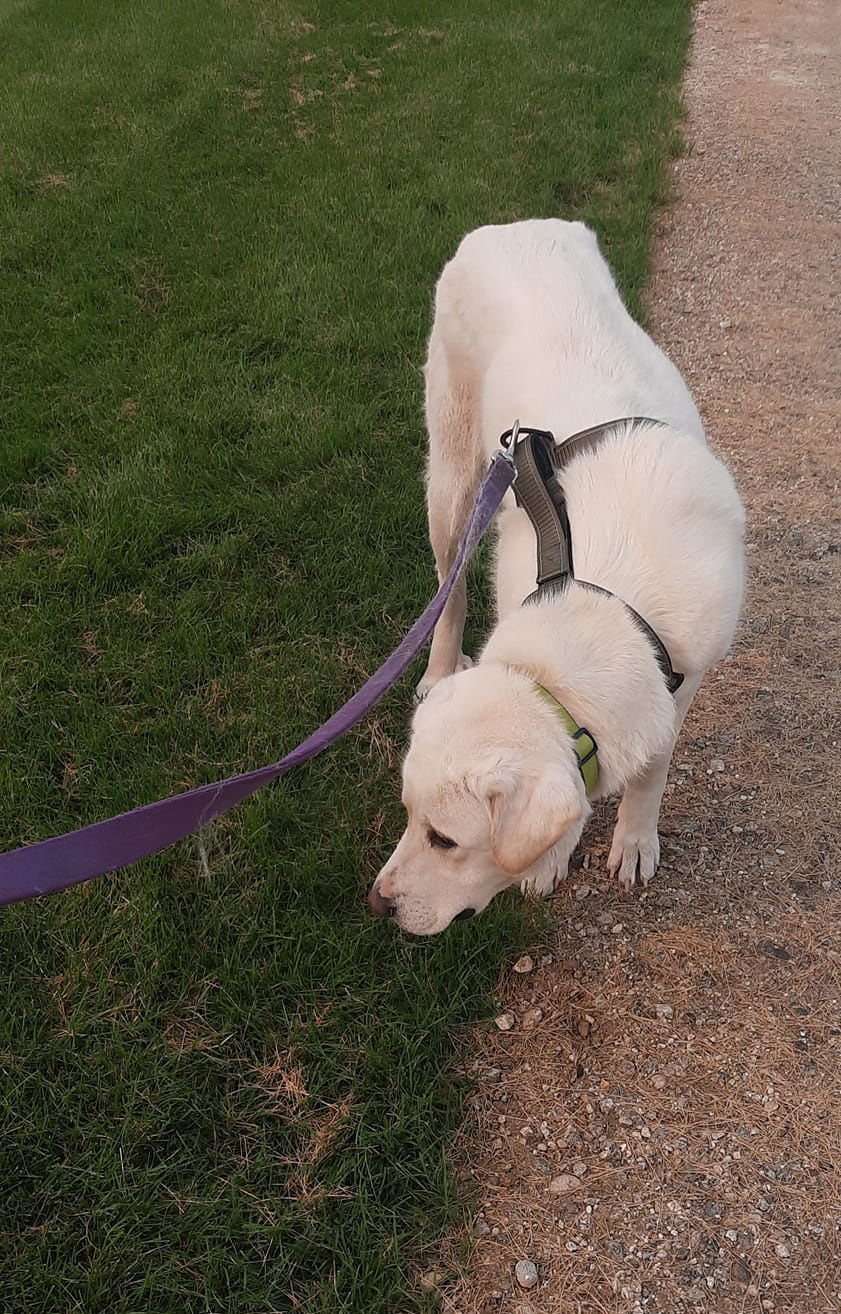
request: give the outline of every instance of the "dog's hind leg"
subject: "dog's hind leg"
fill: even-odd
[[[482,464],[474,383],[467,359],[462,359],[445,345],[439,319],[436,315],[426,368],[426,414],[429,442],[427,477],[427,500],[429,532],[440,584],[449,572],[481,482]],[[440,680],[471,665],[462,648],[467,599],[466,582],[463,576],[456,585],[435,628],[426,672],[416,688],[420,699]]]
[[[675,695],[675,737],[671,748],[655,757],[644,771],[626,784],[619,808],[608,860],[608,868],[626,892],[631,890],[637,880],[645,887],[654,875],[659,864],[660,852],[658,828],[659,814],[672,755],[685,716],[702,676],[688,676]]]

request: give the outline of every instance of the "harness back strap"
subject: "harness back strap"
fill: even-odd
[[[564,491],[560,481],[561,471],[584,446],[596,444],[608,431],[620,424],[645,423],[665,427],[663,421],[641,416],[630,416],[588,427],[557,443],[552,432],[518,426],[502,435],[501,443],[505,448],[514,440],[513,458],[517,474],[514,490],[516,502],[529,516],[536,534],[538,557],[537,583],[539,588],[565,577],[575,578],[571,534]]]
[[[564,493],[557,479],[553,437],[550,432],[531,429],[522,432],[522,437],[513,452],[516,474],[514,493],[517,505],[526,511],[534,529],[537,542],[537,588],[574,575],[571,534]]]

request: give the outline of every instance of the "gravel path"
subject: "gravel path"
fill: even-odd
[[[656,883],[640,898],[624,899],[604,871],[612,810],[601,810],[584,841],[582,865],[556,903],[556,942],[503,975],[498,996],[503,1025],[476,1039],[475,1096],[461,1147],[480,1209],[472,1224],[477,1243],[465,1268],[457,1240],[438,1268],[463,1275],[442,1285],[445,1311],[525,1314],[734,1312],[826,1314],[841,1309],[841,881],[839,877],[839,527],[836,437],[841,415],[841,6],[834,0],[703,0],[696,9],[696,39],[687,84],[689,150],[676,167],[677,202],[660,224],[651,308],[654,331],[688,376],[717,448],[730,460],[749,508],[750,593],[735,652],[699,694],[677,751],[664,810],[664,863]]]

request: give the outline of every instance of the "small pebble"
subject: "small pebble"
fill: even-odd
[[[422,1274],[420,1281],[423,1288],[428,1291],[432,1291],[438,1288],[446,1275],[441,1269],[433,1268]]]
[[[723,759],[719,758],[711,759],[710,766],[710,771],[717,773],[722,773],[725,769],[725,763]]]
[[[513,966],[513,972],[520,974],[526,974],[532,972],[534,968],[534,961],[529,955],[525,954],[518,959]]]
[[[519,1260],[515,1267],[515,1277],[517,1282],[520,1287],[526,1290],[532,1289],[537,1285],[539,1278],[537,1267],[531,1260]]]
[[[580,1177],[572,1174],[561,1174],[551,1180],[548,1186],[549,1192],[553,1194],[565,1194],[575,1190],[581,1185]]]
[[[775,1253],[780,1259],[787,1260],[791,1257],[791,1252],[788,1246],[783,1243],[778,1243],[775,1247]]]
[[[669,1020],[673,1018],[674,1012],[672,1005],[657,1003],[655,1006],[656,1017],[661,1020]]]
[[[770,940],[766,940],[761,943],[760,948],[765,956],[778,959],[782,961],[790,961],[793,955],[786,946]]]
[[[537,1007],[527,1011],[523,1016],[523,1026],[524,1030],[529,1030],[534,1028],[543,1018],[543,1010]]]
[[[516,1018],[512,1013],[507,1012],[500,1015],[495,1018],[495,1024],[500,1031],[507,1032],[513,1029],[516,1023]]]

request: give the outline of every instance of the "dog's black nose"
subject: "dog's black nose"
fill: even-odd
[[[454,916],[454,921],[466,920],[474,916],[476,911],[473,907],[467,907]]]
[[[375,916],[382,918],[388,918],[393,916],[395,912],[395,905],[393,900],[386,898],[380,894],[375,885],[370,891],[368,897],[368,902],[371,909]]]

